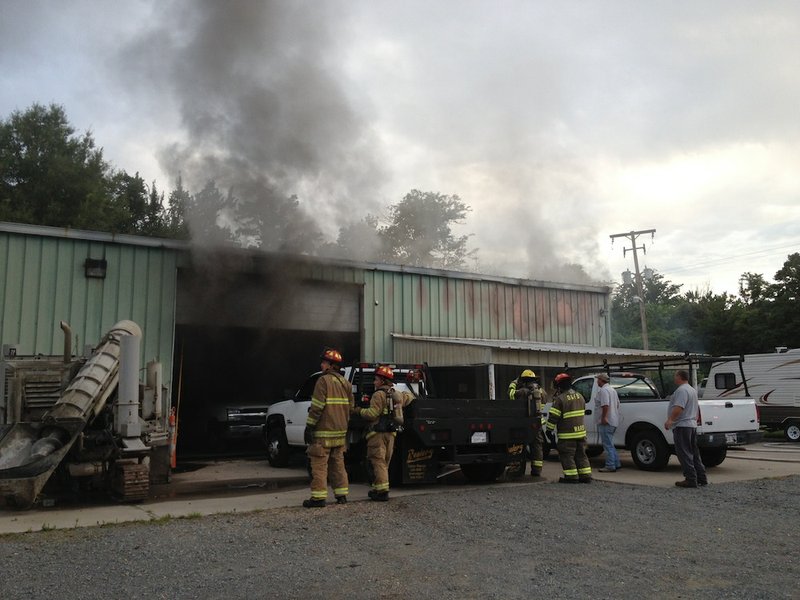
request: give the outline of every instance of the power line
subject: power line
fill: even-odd
[[[672,267],[666,267],[662,270],[672,272],[681,272],[690,271],[706,267],[732,262],[741,258],[750,257],[763,257],[770,256],[774,251],[790,248],[796,248],[800,245],[800,241],[798,243],[767,248],[752,252],[729,256],[699,262],[691,265]]]

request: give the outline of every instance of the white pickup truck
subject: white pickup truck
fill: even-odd
[[[265,433],[268,463],[274,467],[287,467],[291,452],[305,449],[304,432],[312,395],[317,380],[323,373],[317,372],[308,377],[291,399],[275,403],[269,406],[267,411]],[[368,406],[373,389],[374,367],[360,367],[356,369],[349,366],[344,368],[343,375],[351,383],[357,406]],[[398,381],[393,385],[399,392],[412,391],[416,397],[419,392],[418,383],[410,384],[398,377],[409,372],[409,368],[400,368],[395,370]],[[347,432],[355,438],[347,441],[351,445],[359,441],[354,436],[360,436],[361,432],[357,430]],[[414,386],[413,390],[408,386]]]
[[[669,399],[661,397],[654,383],[644,375],[627,372],[612,373],[610,383],[616,389],[620,399],[620,424],[615,431],[614,442],[616,447],[630,450],[636,466],[643,470],[656,471],[664,468],[674,450],[673,432],[664,429]],[[704,400],[700,399],[701,424],[698,428],[698,443],[704,465],[711,468],[722,463],[726,456],[728,447],[755,443],[761,439],[757,410],[753,399],[726,399]],[[594,374],[575,378],[573,387],[587,399],[585,423],[590,454],[595,455],[602,453],[602,445],[598,431],[595,400],[598,388]]]

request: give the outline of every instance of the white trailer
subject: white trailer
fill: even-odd
[[[739,357],[727,357],[715,360],[712,365],[707,378],[701,385],[702,399],[731,399],[753,397],[760,412],[760,424],[768,430],[783,430],[787,441],[800,441],[800,348],[792,349],[779,348],[773,353],[743,355]]]

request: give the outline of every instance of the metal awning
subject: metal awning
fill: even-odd
[[[426,361],[433,366],[443,366],[473,364],[487,364],[530,365],[562,367],[567,363],[574,367],[594,365],[606,360],[610,362],[621,361],[672,359],[684,358],[686,353],[560,343],[514,340],[420,336],[392,333],[395,361],[412,363]]]

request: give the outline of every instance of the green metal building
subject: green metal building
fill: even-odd
[[[175,241],[0,222],[0,344],[15,345],[18,355],[61,354],[63,343],[59,322],[68,321],[76,338],[75,350],[94,344],[116,321],[129,318],[143,327],[142,361],[161,360],[165,384],[203,419],[228,402],[269,401],[282,397],[318,366],[318,354],[323,345],[339,345],[348,360],[427,363],[444,369],[479,364],[488,366],[487,375],[473,386],[502,389],[522,368],[530,366],[553,372],[568,362],[573,366],[592,364],[617,356],[632,359],[666,353],[610,348],[610,288],[602,285],[575,285],[400,266],[321,259],[230,248],[202,249]]]

